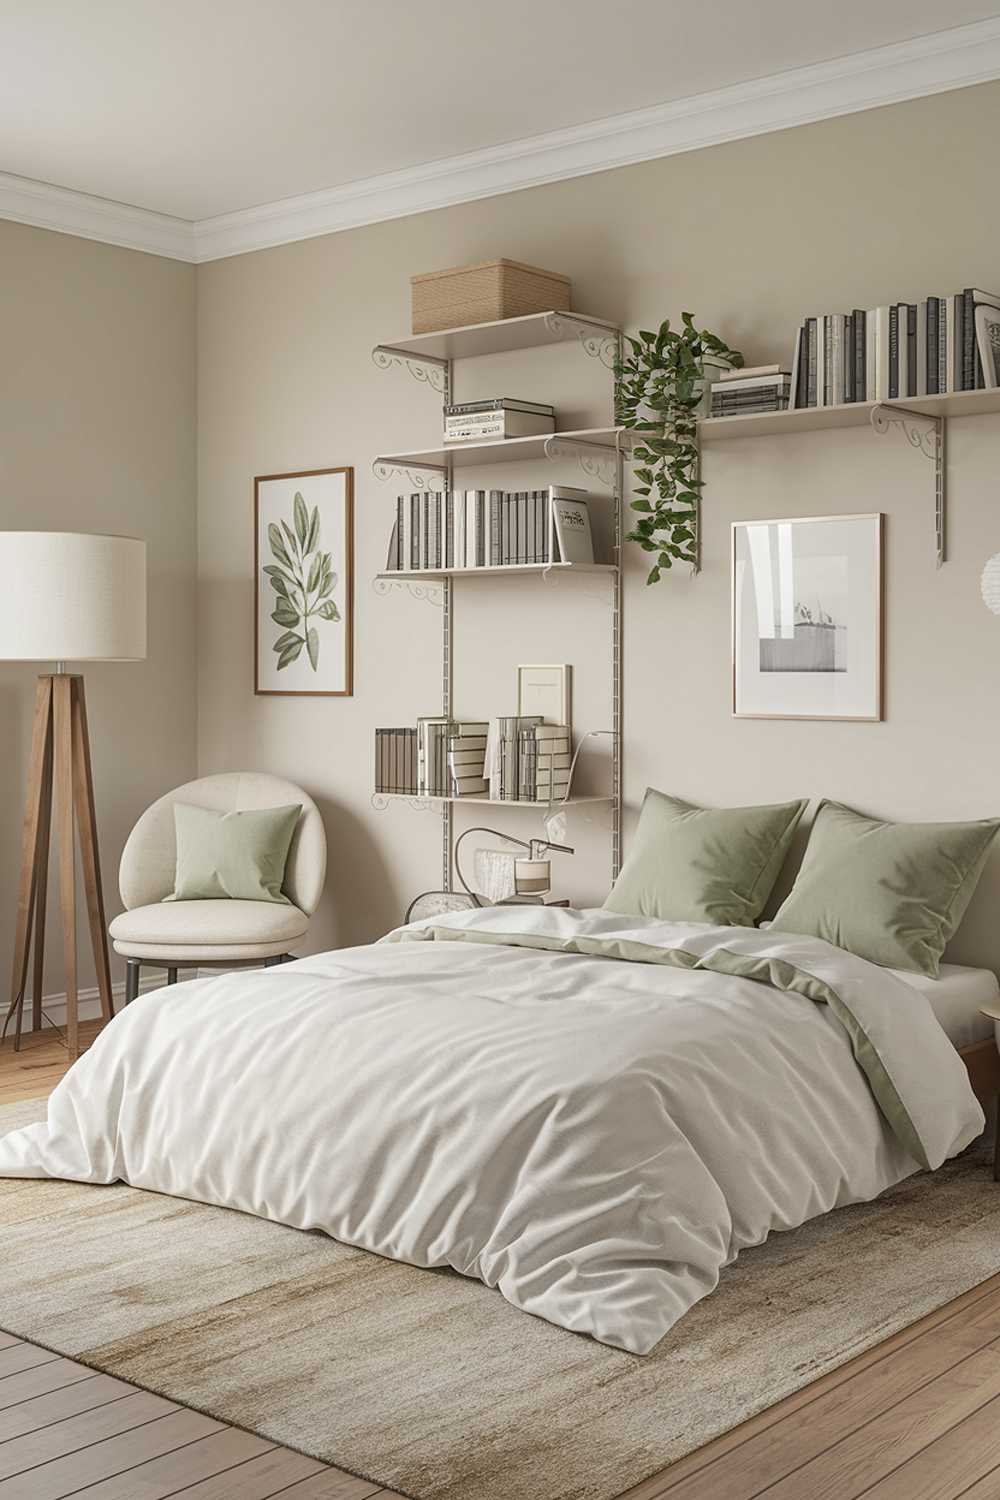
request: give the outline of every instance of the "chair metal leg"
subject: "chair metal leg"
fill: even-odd
[[[128,958],[126,962],[126,988],[125,1001],[126,1005],[137,998],[139,990],[140,970],[141,966],[140,960],[133,958]]]
[[[167,981],[168,985],[176,984],[177,980],[178,971],[177,967],[173,967],[167,966]]]

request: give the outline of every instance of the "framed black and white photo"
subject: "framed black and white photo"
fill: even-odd
[[[255,694],[345,696],[353,693],[353,467],[338,468],[255,477]]]
[[[874,720],[882,719],[882,547],[883,515],[869,514],[732,523],[732,633],[733,711],[736,716],[776,718]]]

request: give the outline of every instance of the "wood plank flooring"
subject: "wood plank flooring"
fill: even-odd
[[[931,1500],[1000,1500],[1000,1276],[995,1276],[866,1353],[624,1493],[619,1500]],[[189,1500],[375,1500],[398,1500],[391,1492],[203,1416],[0,1332],[0,1500],[58,1500],[81,1492],[81,1500],[155,1500],[181,1494]],[[21,1054],[0,1047],[0,1103],[41,1096],[53,1088],[66,1068],[65,1056],[50,1032],[27,1035]],[[83,1041],[91,1040],[97,1023],[81,1028]]]
[[[0,1331],[0,1500],[60,1500],[79,1493],[81,1500],[162,1500],[182,1494],[185,1500],[304,1500],[400,1500],[390,1491],[146,1392]],[[9,1040],[0,1049],[0,1105],[47,1095],[69,1066],[64,1051],[51,1030],[25,1035],[20,1053],[15,1053]],[[99,1022],[81,1024],[81,1045],[94,1039]]]

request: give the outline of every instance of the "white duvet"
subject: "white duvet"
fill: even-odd
[[[469,913],[402,929],[380,944],[314,956],[283,968],[203,979],[146,994],[115,1019],[51,1095],[47,1120],[0,1138],[0,1175],[127,1183],[265,1216],[420,1266],[446,1266],[484,1281],[526,1312],[632,1352],[647,1352],[691,1305],[711,1291],[739,1250],[845,1203],[871,1198],[921,1165],[934,1167],[969,1143],[984,1125],[963,1066],[920,995],[882,970],[817,940],[743,929],[680,925],[618,915],[520,907]]]

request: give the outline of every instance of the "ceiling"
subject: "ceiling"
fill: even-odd
[[[999,16],[995,0],[862,0],[604,0],[328,0],[41,0],[0,0],[0,172],[195,222],[549,134],[902,42]]]

